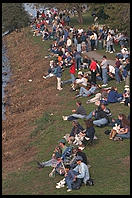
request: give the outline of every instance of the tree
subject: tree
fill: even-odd
[[[2,31],[4,32],[8,30],[11,32],[15,30],[16,29],[21,29],[23,27],[27,26],[30,20],[29,16],[26,11],[25,11],[22,3],[2,3],[2,28],[3,26]]]
[[[82,7],[84,3],[35,3],[35,5],[39,7],[43,6],[48,7],[52,7],[53,8],[54,7],[58,9],[59,10],[70,10],[74,7],[76,9],[78,16],[78,22],[82,24],[83,22],[82,11]]]

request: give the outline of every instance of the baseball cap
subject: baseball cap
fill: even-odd
[[[76,159],[76,161],[83,161],[83,158],[81,156],[77,156]]]
[[[61,139],[61,141],[60,139],[58,143],[64,143],[65,145],[66,141],[65,139]]]

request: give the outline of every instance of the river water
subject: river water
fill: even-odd
[[[7,50],[5,45],[2,40],[2,120],[5,120],[6,119],[5,112],[5,106],[8,104],[5,104],[4,100],[5,92],[4,90],[8,82],[9,84],[10,82],[10,80],[11,72],[9,60],[7,56]],[[36,16],[37,10],[39,10],[41,12],[46,9],[43,7],[42,7],[38,9],[34,5],[33,3],[25,3],[23,4],[26,11],[27,11],[31,18],[37,17]],[[8,33],[8,31],[4,33],[3,32],[2,37]]]
[[[11,74],[9,61],[7,55],[7,50],[4,43],[3,42],[2,40],[2,120],[5,120],[5,106],[6,104],[4,102],[4,98],[5,94],[4,90],[6,86],[10,79]]]

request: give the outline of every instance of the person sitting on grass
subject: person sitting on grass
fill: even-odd
[[[117,87],[112,87],[108,94],[107,98],[107,102],[110,103],[114,103],[119,102],[123,99],[123,95],[118,93],[117,91]]]
[[[75,189],[79,189],[81,187],[82,183],[87,184],[87,182],[90,178],[89,170],[87,165],[81,161],[83,161],[83,160],[81,156],[79,156],[76,158],[77,164],[77,165],[73,170],[77,172],[78,174],[79,172],[79,174],[75,176],[75,180],[72,186],[74,190]]]
[[[95,119],[95,121],[94,119],[93,124],[99,127],[107,125],[110,121],[111,119],[111,113],[110,109],[106,108],[106,105],[102,103],[102,104],[99,105],[98,108],[91,112],[90,113],[87,117],[86,115],[86,120],[88,120],[92,118],[93,116]]]
[[[53,76],[55,76],[57,67],[57,61],[52,61],[54,60],[50,61],[50,68],[48,70],[48,74],[44,75],[43,78],[45,79],[49,78]]]
[[[85,77],[84,76],[83,72],[79,71],[81,72],[78,72],[78,77],[74,82],[74,83],[72,87],[73,90],[77,90],[76,89],[81,87],[82,86],[87,87],[87,78]]]
[[[72,144],[75,138],[75,135],[79,133],[81,133],[79,132],[84,130],[83,127],[79,124],[80,123],[76,121],[78,120],[73,120],[72,123],[73,127],[70,134],[67,134],[63,137],[68,137],[66,138],[69,144]]]
[[[62,116],[63,120],[66,120],[71,121],[76,119],[80,119],[78,118],[82,119],[85,118],[87,114],[86,111],[82,105],[83,104],[79,101],[76,102],[77,108],[76,110],[72,110],[73,114],[69,116]]]
[[[86,127],[85,135],[86,133],[85,139],[90,141],[91,143],[93,141],[95,134],[95,130],[93,125],[93,121],[94,120],[90,119],[85,121]]]
[[[122,121],[121,122],[120,128],[116,135],[116,137],[119,137],[125,139],[129,139],[130,137],[130,122],[129,121],[124,114],[119,114],[118,118]]]
[[[53,153],[52,158],[51,160],[40,162],[37,161],[38,168],[43,168],[49,166],[54,167],[58,166],[56,165],[60,163],[60,159],[62,155],[61,149],[58,147],[56,147]]]
[[[89,97],[90,95],[94,94],[97,88],[97,85],[95,83],[91,83],[91,87],[88,91],[86,88],[82,87],[80,87],[80,89],[79,94],[74,97],[76,98],[81,97],[81,96],[85,97]]]
[[[72,185],[75,180],[76,180],[75,176],[79,175],[78,174],[77,172],[72,169],[71,169],[70,165],[66,165],[65,168],[65,182],[68,188],[67,191],[68,192],[72,191]]]

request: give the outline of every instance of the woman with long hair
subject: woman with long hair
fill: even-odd
[[[124,114],[119,114],[118,117],[121,121],[122,128],[119,128],[121,129],[117,132],[116,137],[120,137],[124,139],[129,139],[130,137],[130,122]]]

